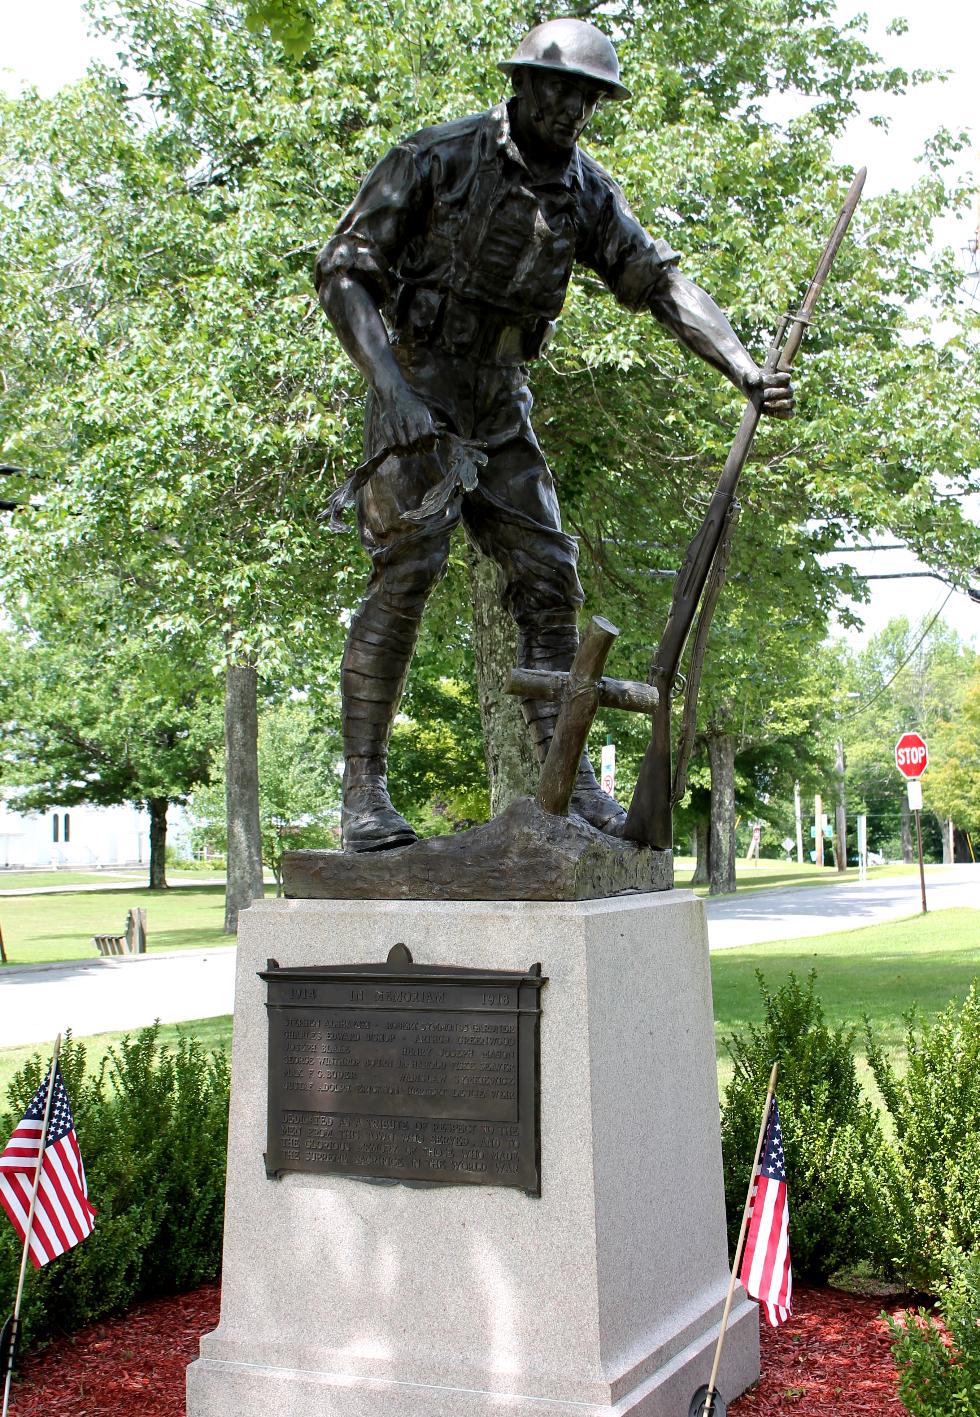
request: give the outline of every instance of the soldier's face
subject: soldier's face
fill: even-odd
[[[602,88],[586,80],[547,71],[533,71],[528,74],[529,81],[525,90],[527,121],[541,144],[556,151],[571,151],[590,120],[603,93]]]

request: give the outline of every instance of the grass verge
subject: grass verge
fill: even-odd
[[[711,966],[720,1085],[727,1085],[733,1069],[722,1039],[762,1020],[764,1008],[755,971],[761,971],[770,992],[779,987],[792,972],[802,979],[813,969],[817,973],[816,992],[829,1023],[854,1026],[860,1031],[855,1043],[860,1077],[877,1103],[878,1097],[865,1063],[862,1037],[865,1014],[894,1063],[902,1069],[905,1057],[903,1015],[914,1007],[925,1018],[934,1016],[952,1000],[962,1002],[974,977],[980,974],[980,912],[963,907],[828,935],[713,952]]]
[[[858,867],[850,867],[842,874],[829,867],[819,868],[811,864],[764,859],[757,864],[739,860],[736,864],[737,889],[739,894],[765,889],[805,886],[831,886],[845,882],[856,882],[860,879]],[[868,875],[869,882],[888,878],[918,876],[918,866],[895,863],[871,868]],[[695,865],[692,857],[675,857],[676,885],[689,888]],[[695,886],[698,895],[707,895],[707,886]]]
[[[9,964],[50,963],[82,958],[96,958],[98,954],[92,938],[95,933],[122,933],[128,908],[139,906],[147,908],[148,948],[150,952],[187,948],[207,948],[234,943],[223,931],[224,911],[224,885],[189,886],[176,890],[153,891],[135,886],[131,892],[72,892],[49,895],[0,898],[0,922]]]
[[[232,1015],[227,1015],[175,1024],[161,1025],[159,1037],[162,1044],[176,1042],[179,1033],[196,1037],[208,1050],[219,1048],[229,1052],[232,1038]],[[51,1058],[36,1043],[0,1049],[0,1112],[7,1110],[7,1089],[13,1077],[33,1055],[38,1054],[45,1068]],[[140,1030],[136,1028],[90,1036],[77,1040],[85,1044],[87,1072],[95,1072],[111,1047],[127,1036],[133,1038]]]

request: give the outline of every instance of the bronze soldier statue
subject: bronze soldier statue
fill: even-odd
[[[350,630],[342,666],[344,773],[342,831],[346,851],[380,850],[411,843],[416,833],[392,805],[387,790],[387,746],[427,597],[445,570],[451,533],[460,520],[471,538],[503,571],[504,604],[517,623],[521,666],[567,670],[577,647],[576,613],[583,601],[575,541],[562,531],[553,480],[532,429],[528,366],[549,343],[575,261],[595,272],[628,310],[649,310],[676,338],[776,416],[793,412],[788,374],[766,375],[751,357],[712,298],[679,272],[677,252],[642,229],[610,175],[576,145],[600,101],[628,99],[613,44],[593,25],[566,17],[533,28],[501,69],[512,78],[513,96],[485,113],[421,130],[397,145],[372,170],[315,264],[320,299],[347,353],[368,380],[365,477],[357,495],[359,530],[374,569]],[[583,755],[570,808],[603,832],[621,834],[625,811],[599,787],[587,756]],[[557,705],[530,698],[521,704],[540,762],[553,736]]]

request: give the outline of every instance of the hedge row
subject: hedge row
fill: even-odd
[[[68,1038],[61,1051],[61,1070],[72,1105],[90,1194],[99,1214],[93,1234],[71,1252],[28,1275],[22,1310],[22,1342],[33,1343],[126,1308],[138,1299],[180,1291],[216,1276],[220,1270],[230,1068],[223,1052],[207,1053],[195,1039],[181,1036],[176,1046],[160,1045],[158,1027],[150,1027],[112,1048],[96,1073],[86,1076],[84,1046]],[[11,1111],[0,1120],[2,1139],[10,1135],[47,1070],[47,1061],[36,1055],[15,1077],[7,1090]],[[0,1213],[0,1296],[0,1310],[13,1305],[22,1248],[7,1218]]]

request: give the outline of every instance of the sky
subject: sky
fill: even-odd
[[[960,170],[976,174],[980,168],[980,87],[975,73],[980,51],[980,6],[973,0],[842,0],[838,10],[842,19],[863,10],[869,17],[868,40],[889,63],[910,69],[947,70],[947,80],[923,85],[903,96],[890,99],[874,97],[863,118],[854,121],[836,148],[840,163],[869,168],[867,194],[911,184],[922,171],[916,160],[929,136],[943,126],[955,131],[971,130],[973,147],[962,156]],[[114,59],[111,43],[91,37],[81,0],[0,0],[0,88],[15,94],[25,81],[47,94],[80,77],[91,58]],[[943,619],[962,635],[980,645],[980,604],[932,579],[874,580],[870,605],[859,608],[867,635],[878,632],[893,615],[906,614],[911,622],[925,622],[941,609]],[[940,242],[959,250],[965,272],[976,266],[977,209],[940,231]],[[850,557],[860,570],[878,574],[922,570],[909,552],[881,551]],[[902,37],[887,35],[887,27],[895,16],[903,16],[909,28]],[[889,117],[888,130],[872,126],[866,119],[873,113]],[[965,287],[980,303],[980,278]],[[980,497],[970,513],[980,520]]]

